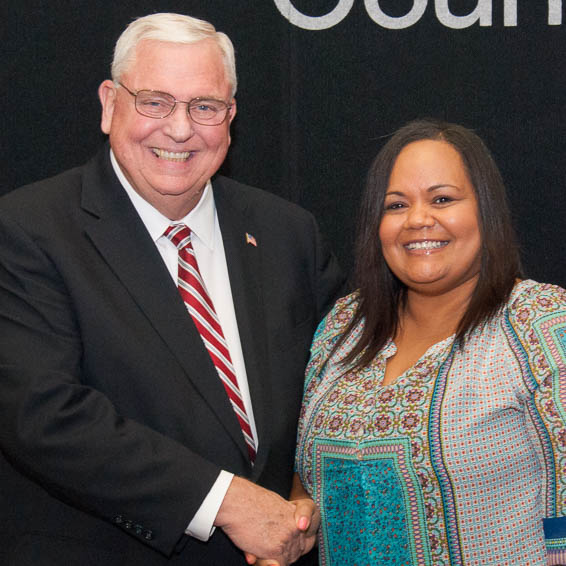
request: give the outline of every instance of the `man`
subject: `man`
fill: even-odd
[[[111,80],[101,83],[102,130],[109,135],[109,144],[87,165],[13,192],[0,201],[0,486],[0,563],[14,565],[104,564],[112,566],[182,564],[245,564],[244,552],[288,564],[313,545],[313,502],[289,503],[295,431],[311,334],[342,285],[340,273],[308,213],[276,197],[216,175],[230,145],[230,124],[236,114],[236,79],[232,44],[208,23],[175,14],[156,14],[134,21],[117,41]]]

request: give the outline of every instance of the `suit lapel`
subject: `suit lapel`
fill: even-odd
[[[83,209],[90,213],[85,219],[85,231],[98,251],[130,294],[138,307],[145,315],[166,346],[177,359],[189,378],[243,452],[247,451],[239,425],[213,364],[158,251],[127,195],[112,170],[107,147],[105,152],[89,165],[85,173],[83,188]]]
[[[242,192],[230,186],[231,180],[219,176],[213,183],[214,196],[224,245],[232,294],[246,369],[258,437],[259,448],[254,470],[254,477],[258,476],[268,455],[269,439],[269,408],[272,406],[268,384],[269,368],[267,362],[268,358],[262,283],[262,234],[258,223],[248,209],[248,205]],[[255,245],[246,239],[246,234],[255,239]]]

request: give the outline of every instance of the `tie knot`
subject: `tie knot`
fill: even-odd
[[[179,250],[183,249],[191,243],[191,230],[184,224],[171,224],[167,229],[164,234]]]

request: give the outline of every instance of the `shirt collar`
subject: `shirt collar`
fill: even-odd
[[[214,231],[216,210],[211,182],[209,180],[197,205],[182,219],[173,222],[186,224],[201,242],[210,250],[214,250]],[[112,166],[121,184],[124,188],[137,212],[154,242],[161,238],[172,221],[166,217],[138,194],[129,182],[122,171],[111,149],[110,154]]]

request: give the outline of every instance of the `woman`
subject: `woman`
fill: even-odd
[[[566,420],[566,290],[520,278],[521,270],[501,177],[486,147],[474,133],[460,126],[427,120],[412,122],[397,132],[378,154],[372,166],[362,204],[356,255],[357,292],[340,300],[319,327],[312,346],[299,429],[296,466],[304,487],[320,507],[322,521],[319,543],[321,565],[537,565],[566,563]],[[297,482],[295,496],[302,490]]]

